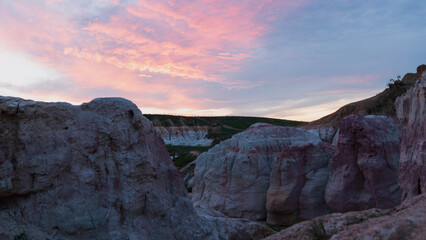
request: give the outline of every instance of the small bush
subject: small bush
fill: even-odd
[[[14,236],[14,240],[28,240],[28,238],[25,232],[21,232],[21,233]]]
[[[283,228],[283,227],[270,224],[267,224],[268,227],[272,229],[272,230],[276,232],[280,232]]]
[[[319,240],[326,240],[330,238],[330,237],[325,229],[324,225],[322,221],[323,220],[312,220],[311,223],[311,227],[310,231],[314,239]]]
[[[185,184],[186,190],[187,188],[188,193],[192,193],[192,187],[187,184]]]

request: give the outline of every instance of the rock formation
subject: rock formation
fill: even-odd
[[[325,202],[324,197],[325,187],[328,181],[330,173],[328,166],[329,161],[335,152],[328,143],[320,143],[316,145],[310,144],[291,146],[286,149],[284,149],[282,153],[273,164],[270,180],[270,185],[267,192],[266,204],[267,214],[267,222],[274,225],[288,225],[299,220],[308,219],[331,213]]]
[[[419,65],[417,69],[416,73],[407,73],[401,80],[397,80],[388,84],[389,87],[382,92],[373,97],[356,102],[350,103],[340,108],[335,112],[315,121],[310,122],[308,125],[301,127],[304,129],[309,130],[317,134],[323,140],[331,143],[337,138],[336,135],[338,132],[339,126],[343,118],[352,114],[364,115],[381,115],[396,118],[396,109],[394,104],[396,99],[412,87],[426,69],[426,65]]]
[[[213,139],[206,138],[209,130],[209,126],[193,126],[167,127],[158,126],[154,128],[160,133],[162,138],[167,145],[172,145],[195,146],[209,146],[213,143]]]
[[[402,131],[401,142],[401,150],[399,174],[399,183],[402,189],[403,195],[403,200],[426,192],[426,106],[426,70],[422,76],[412,89],[408,90],[404,95],[397,99],[395,104],[397,111],[398,119],[405,125],[405,129]]]
[[[403,203],[394,209],[370,209],[358,212],[338,213],[329,214],[310,221],[306,221],[302,222],[264,239],[265,240],[280,240],[284,239],[301,240],[308,240],[323,239],[338,240],[371,239],[379,239],[386,240],[399,239],[422,240],[426,238],[426,193]],[[314,237],[313,229],[314,221],[317,223],[322,222],[325,230],[324,238]]]
[[[375,208],[357,212],[337,213],[326,215],[310,221],[304,221],[269,237],[264,240],[293,239],[297,240],[320,239],[342,240],[357,239],[381,239],[385,240],[398,239],[408,239],[421,240],[426,239],[426,218],[425,167],[425,103],[426,99],[425,95],[426,65],[418,67],[418,73],[423,71],[423,75],[413,88],[396,100],[395,106],[398,118],[406,127],[401,130],[400,157],[398,175],[398,181],[401,187],[404,202],[396,208],[380,209]],[[396,138],[395,134],[397,131],[392,120],[378,117],[363,117],[352,115],[342,120],[338,143],[338,152],[332,161],[332,175],[326,191],[326,199],[332,209],[337,207],[346,212],[345,204],[351,203],[355,206],[362,207],[364,203],[374,205],[374,192],[381,192],[383,196],[377,207],[388,207],[382,203],[397,202],[396,196],[401,194],[392,194],[392,189],[396,189],[396,185],[389,189],[388,187],[395,183],[394,160],[389,163],[388,161],[395,158],[397,146],[395,146]],[[367,159],[370,163],[368,169],[361,166]],[[323,232],[319,226],[320,220],[323,224]],[[384,191],[378,190],[382,187]],[[340,188],[340,192],[335,190]]]
[[[163,142],[150,123],[133,103],[123,99],[96,99],[80,106],[75,106],[65,103],[44,103],[24,100],[17,98],[0,97],[0,238],[5,239],[12,239],[14,235],[25,230],[31,239],[208,239],[244,239],[250,235],[255,240],[270,234],[270,230],[258,224],[206,215],[197,215],[187,195],[181,176],[171,162]]]
[[[368,116],[350,115],[342,120],[337,147],[337,154],[332,158],[331,165],[331,176],[326,188],[326,193],[325,198],[328,205],[333,211],[340,212],[344,212],[356,210],[362,210],[375,207],[382,208],[389,208],[400,204],[400,193],[397,181],[397,173],[399,157],[399,146],[400,126],[392,119],[382,116]]]
[[[297,204],[299,196],[305,196],[302,189],[305,184],[307,188],[322,188],[310,182],[311,179],[324,181],[323,174],[316,171],[327,164],[322,161],[325,157],[321,156],[318,166],[310,161],[314,156],[321,155],[321,150],[330,155],[330,144],[323,144],[318,136],[301,129],[275,126],[267,124],[255,124],[246,130],[219,144],[197,158],[195,173],[195,183],[193,189],[193,201],[195,206],[217,210],[229,216],[259,220],[266,218],[266,194],[270,185],[271,177],[271,171],[274,171],[272,188],[269,193],[269,210],[276,212],[282,211],[280,204],[291,200]],[[295,184],[295,194],[287,197],[280,190],[290,191],[291,189],[286,189],[287,180]],[[291,172],[292,167],[299,172],[293,174],[300,176],[300,181],[291,179]],[[274,164],[278,156],[282,154],[288,148],[288,155],[283,155],[278,163]],[[295,152],[299,147],[303,152],[299,154]],[[280,179],[281,175],[287,175],[285,179]],[[304,215],[309,216],[309,212]]]

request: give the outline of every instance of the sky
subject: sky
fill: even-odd
[[[98,97],[124,97],[136,103],[143,113],[215,116],[220,115],[257,116],[309,121],[317,119],[334,111],[345,104],[373,96],[383,90],[390,79],[409,72],[415,72],[418,65],[426,63],[426,4],[420,0],[201,0],[0,0],[0,96],[12,96],[41,101],[63,101],[80,104]]]

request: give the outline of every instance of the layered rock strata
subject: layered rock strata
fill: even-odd
[[[176,146],[180,145],[185,146],[209,146],[213,143],[213,139],[206,138],[209,130],[209,126],[180,126],[178,127],[154,127],[160,134],[162,138],[167,145],[172,145]]]

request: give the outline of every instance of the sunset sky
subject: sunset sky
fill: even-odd
[[[124,97],[136,103],[143,113],[194,115],[228,115],[261,116],[299,120],[313,120],[336,110],[344,104],[375,95],[384,89],[391,78],[415,71],[418,65],[426,63],[426,2],[420,0],[193,0],[31,0],[0,0],[0,95],[26,98],[43,101],[66,101],[77,105],[98,97]]]

